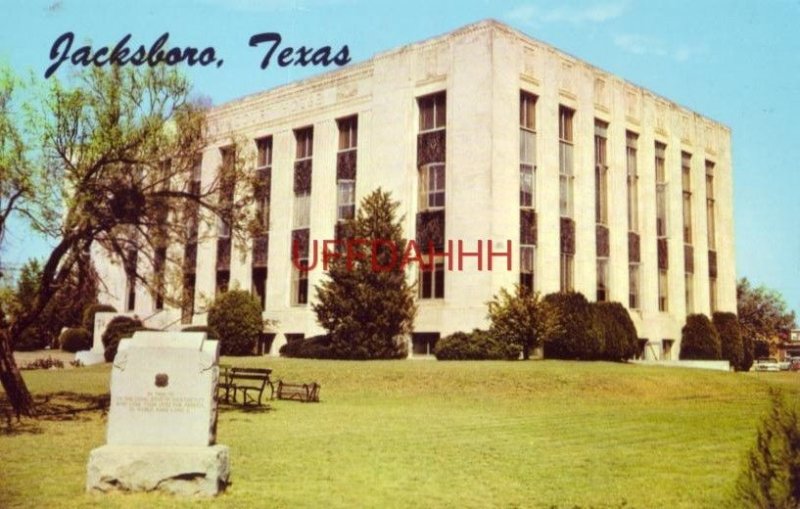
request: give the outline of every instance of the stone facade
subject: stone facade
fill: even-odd
[[[290,256],[296,188],[296,129],[313,126],[313,167],[310,172],[310,239],[335,239],[337,216],[337,163],[339,159],[340,119],[357,115],[357,149],[347,166],[355,165],[355,202],[380,186],[400,201],[407,238],[418,239],[421,217],[419,164],[433,157],[445,161],[444,237],[462,242],[466,251],[476,251],[478,240],[500,252],[512,241],[511,271],[505,270],[505,259],[497,259],[493,271],[478,270],[475,258],[465,258],[464,271],[445,271],[443,298],[420,299],[415,332],[444,334],[487,326],[485,303],[501,288],[520,282],[520,236],[535,241],[534,288],[543,294],[559,291],[565,222],[573,257],[573,287],[593,301],[598,291],[598,256],[607,259],[607,299],[629,304],[629,262],[639,262],[639,301],[631,312],[640,338],[649,340],[644,353],[651,358],[677,358],[682,327],[687,313],[686,270],[691,270],[693,312],[711,314],[710,270],[716,274],[716,310],[736,311],[730,130],[722,125],[494,21],[483,21],[441,36],[376,55],[365,62],[221,105],[210,113],[211,138],[202,160],[202,183],[210,183],[222,159],[221,149],[236,140],[247,140],[255,159],[256,139],[271,136],[270,215],[265,317],[279,321],[273,353],[286,341],[285,334],[322,334],[309,304],[295,305]],[[520,92],[535,96],[535,177],[533,214],[520,212]],[[573,213],[570,219],[560,217],[559,110],[573,110]],[[205,322],[202,301],[215,295],[216,241],[198,245],[194,324]],[[607,219],[599,226],[595,204],[595,123],[607,124]],[[446,122],[440,136],[421,141],[419,98],[442,92],[446,98]],[[629,233],[625,135],[629,132],[637,134],[638,229]],[[125,278],[120,266],[107,263],[98,252],[101,273],[109,288],[108,302],[125,310]],[[253,248],[231,255],[230,282],[242,288],[252,287]],[[666,230],[657,236],[656,142],[664,146]],[[691,154],[689,175],[692,216],[691,249],[685,247],[683,222],[682,153]],[[713,164],[715,247],[710,257],[708,240],[706,162]],[[135,308],[140,317],[153,315],[154,299],[139,288]],[[659,269],[666,269],[665,309],[659,310]],[[309,296],[325,274],[319,268],[309,272]],[[180,317],[180,310],[166,310],[163,324]],[[409,279],[416,280],[416,271],[409,270]]]

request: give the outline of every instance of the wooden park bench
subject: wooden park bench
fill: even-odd
[[[227,364],[219,364],[219,376],[217,384],[217,389],[218,399],[228,403],[230,402],[230,397],[233,392],[235,387],[231,379],[231,374],[232,366]],[[220,399],[220,395],[224,390],[224,396]]]
[[[277,393],[277,398],[285,400],[297,400],[303,402],[319,402],[319,391],[321,386],[315,382],[308,384],[304,384],[288,383],[278,380]]]
[[[246,406],[251,405],[261,405],[264,391],[268,384],[270,388],[270,399],[274,398],[274,385],[270,379],[271,369],[231,367],[223,371],[222,367],[218,387],[218,391],[225,390],[225,401],[237,403],[237,394],[242,393],[242,405]],[[230,397],[231,390],[233,394],[232,401]]]

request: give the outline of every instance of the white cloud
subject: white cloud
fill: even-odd
[[[694,46],[686,44],[675,45],[669,45],[662,40],[654,37],[637,34],[618,34],[613,36],[613,43],[622,50],[635,55],[647,55],[668,58],[672,59],[678,62],[684,62],[695,56],[705,53],[706,49],[705,46],[699,45]]]
[[[627,0],[617,0],[604,2],[595,2],[582,7],[560,5],[544,7],[532,4],[519,5],[505,14],[507,19],[528,25],[535,25],[541,23],[553,23],[564,22],[578,25],[588,23],[599,24],[622,16],[627,8]]]

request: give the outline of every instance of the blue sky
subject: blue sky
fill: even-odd
[[[321,72],[321,68],[258,68],[263,51],[248,47],[249,36],[262,32],[279,32],[287,46],[348,46],[354,63],[365,59],[377,52],[437,35],[481,19],[493,17],[560,49],[732,127],[733,138],[734,194],[737,274],[779,290],[793,309],[800,311],[800,129],[800,37],[797,26],[800,16],[800,4],[796,1],[675,0],[668,2],[621,0],[418,1],[390,2],[355,0],[170,0],[129,2],[62,0],[35,1],[5,0],[0,21],[0,61],[9,64],[19,73],[31,70],[40,78],[48,66],[50,46],[62,32],[74,31],[77,43],[114,44],[127,33],[133,34],[132,42],[149,44],[167,30],[175,46],[213,46],[225,65],[187,70],[198,92],[211,98],[215,104]],[[47,243],[32,236],[22,224],[16,224],[0,254],[2,263],[19,263],[32,256],[43,256]],[[65,68],[57,73],[63,77],[70,71]]]

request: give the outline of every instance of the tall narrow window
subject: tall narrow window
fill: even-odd
[[[574,268],[573,266],[574,258],[573,254],[561,252],[560,275],[560,288],[562,292],[566,292],[573,291],[574,287],[573,281],[574,279]]]
[[[660,269],[658,276],[658,299],[659,311],[666,312],[668,311],[668,272],[664,269]]]
[[[536,256],[535,242],[536,214],[535,216],[536,198],[536,96],[521,90],[520,97],[520,206],[521,211],[520,218],[521,223],[520,236],[520,286],[529,291],[534,291],[535,260]]]
[[[573,123],[574,111],[564,106],[560,106],[559,111],[559,165],[560,187],[560,216],[572,218],[573,214],[574,163],[573,154]]]
[[[709,287],[709,291],[710,309],[712,313],[718,311],[718,305],[717,298],[718,300],[717,285],[717,277],[711,277],[709,281],[710,281]]]
[[[439,129],[444,129],[446,124],[446,94],[442,93],[438,93],[423,97],[418,99],[419,110],[420,114],[419,131],[424,132]]]
[[[626,180],[627,202],[627,215],[629,246],[629,272],[629,308],[638,310],[641,306],[640,295],[640,260],[638,251],[639,241],[639,205],[638,201],[639,191],[638,160],[638,134],[626,130]]]
[[[706,181],[706,207],[707,217],[708,239],[708,246],[709,250],[716,250],[716,235],[715,212],[714,172],[714,163],[710,161],[706,161],[705,165]]]
[[[656,232],[658,237],[667,237],[667,219],[668,215],[667,204],[667,185],[665,161],[666,145],[656,142],[655,145],[655,163],[656,185]]]
[[[256,140],[257,156],[254,186],[254,197],[256,201],[257,223],[258,229],[253,239],[251,273],[251,291],[258,299],[263,311],[266,306],[266,287],[270,222],[271,181],[273,148],[272,137],[268,136]]]
[[[431,245],[441,249],[444,237],[446,194],[446,132],[446,92],[440,92],[434,94],[418,98],[417,102],[419,111],[419,132],[417,138],[417,157],[419,198],[416,225],[417,243],[426,249]],[[419,267],[418,281],[419,285],[419,298],[424,299],[444,299],[444,280],[445,276],[443,260],[438,258],[434,260],[425,260],[429,267]]]
[[[707,238],[709,253],[709,299],[710,309],[712,313],[718,310],[717,273],[716,238],[715,199],[714,178],[714,172],[715,166],[713,162],[707,160],[705,163],[706,187],[706,204],[707,226]]]
[[[693,314],[695,306],[694,305],[694,280],[693,273],[689,272],[685,272],[685,292],[686,310],[686,314]]]
[[[683,218],[683,236],[685,244],[692,244],[692,211],[691,204],[692,198],[691,175],[691,154],[682,151],[681,157],[682,177]]]
[[[629,309],[640,309],[640,300],[639,265],[638,263],[629,263]]]
[[[637,157],[638,135],[627,130],[626,135],[626,159],[627,181],[627,196],[628,230],[631,232],[639,232],[638,198],[638,172]]]
[[[295,130],[296,154],[294,166],[294,180],[293,185],[294,195],[290,255],[297,263],[292,265],[291,300],[293,305],[304,305],[308,303],[308,271],[297,266],[308,267],[310,228],[310,216],[312,168],[313,159],[313,126]]]
[[[356,115],[337,120],[339,132],[339,149],[337,157],[337,221],[344,221],[355,218],[355,196],[356,156],[358,136],[358,119]]]
[[[608,292],[608,283],[609,275],[608,258],[597,258],[597,290],[596,299],[598,302],[607,301],[609,297]]]
[[[337,184],[337,220],[344,221],[354,218],[355,212],[355,180],[339,180]]]
[[[165,286],[165,271],[167,248],[163,246],[160,246],[154,249],[153,268],[155,280],[155,310],[164,310]]]
[[[195,203],[189,203],[185,211],[187,240],[184,248],[183,271],[183,287],[181,307],[181,323],[186,324],[191,323],[194,313],[194,302],[196,282],[196,273],[197,251],[199,219],[199,206]],[[194,196],[199,196],[201,192],[202,156],[198,155],[193,163],[188,184],[188,193]]]
[[[233,213],[233,203],[235,191],[235,168],[236,156],[235,149],[228,147],[221,150],[222,160],[219,177],[219,193],[218,200],[221,213],[218,217],[217,236],[216,283],[216,293],[225,293],[228,289],[230,278],[230,266],[232,246],[230,221]]]
[[[263,232],[267,232],[270,228],[269,220],[270,216],[270,199],[271,197],[270,188],[272,157],[272,137],[268,137],[256,140],[257,148],[256,189],[257,218],[259,229]]]
[[[595,136],[594,140],[595,154],[595,201],[596,223],[605,225],[608,225],[608,183],[607,138],[608,124],[599,120],[595,120]]]

